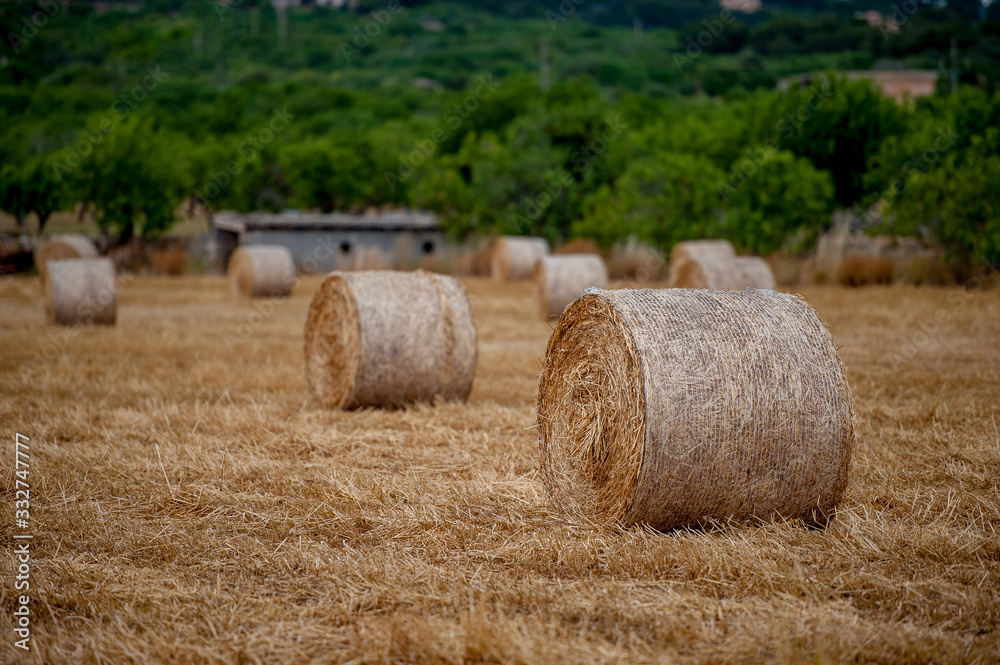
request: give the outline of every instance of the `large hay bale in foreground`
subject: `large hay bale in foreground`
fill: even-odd
[[[59,325],[96,324],[113,325],[116,320],[116,295],[115,272],[110,260],[106,258],[88,258],[84,259],[60,259],[47,261],[48,276],[45,286],[44,301],[48,322]]]
[[[765,290],[727,291],[667,289],[590,291],[566,309],[551,337],[540,379],[537,415],[541,469],[545,486],[559,510],[599,521],[666,529],[715,521],[763,519],[779,515],[822,525],[830,517],[845,488],[855,440],[850,389],[831,336],[812,308],[798,297]]]
[[[305,327],[306,378],[316,399],[325,406],[333,408],[391,407],[436,399],[465,401],[471,390],[476,364],[476,331],[465,292],[455,278],[420,271],[413,273],[384,271],[331,273],[318,288],[311,303]]]
[[[769,265],[764,259],[754,256],[736,256],[735,265],[742,288],[751,288],[775,290],[775,278]]]
[[[80,234],[54,235],[35,252],[35,264],[40,275],[43,288],[47,279],[47,262],[53,260],[87,258],[97,258],[99,254],[97,247],[87,236]]]
[[[503,281],[532,279],[534,267],[538,260],[549,254],[549,245],[545,239],[532,237],[501,237],[495,244],[491,261],[491,272],[494,278]]]
[[[720,240],[683,241],[674,246],[670,258],[668,283],[671,288],[727,289],[740,288],[740,279],[735,266],[735,251],[729,242]]]
[[[534,280],[536,285],[539,308],[542,318],[558,317],[566,307],[590,287],[605,288],[607,284],[607,271],[601,256],[594,254],[566,254],[546,256],[540,259],[536,264],[534,271]]]
[[[253,298],[266,297],[282,297],[290,295],[296,280],[294,259],[289,249],[283,246],[261,245],[251,245],[237,248],[230,258],[228,270],[231,287],[234,294]]]

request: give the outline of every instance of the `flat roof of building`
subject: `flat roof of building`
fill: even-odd
[[[436,216],[428,212],[401,210],[393,210],[374,213],[357,214],[341,213],[320,213],[291,211],[279,213],[239,213],[224,210],[213,217],[213,226],[219,229],[239,233],[258,230],[321,231],[439,231],[440,227]]]

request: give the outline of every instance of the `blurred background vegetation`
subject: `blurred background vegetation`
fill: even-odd
[[[54,211],[82,210],[118,242],[165,234],[183,209],[356,210],[385,206],[412,206],[436,211],[454,238],[495,233],[540,234],[555,242],[585,236],[605,247],[631,237],[662,248],[689,237],[725,237],[749,252],[807,252],[830,223],[834,208],[855,208],[866,230],[920,236],[965,261],[1000,261],[1000,97],[1000,7],[965,1],[931,4],[820,0],[765,3],[759,12],[730,14],[708,1],[419,2],[362,1],[350,10],[241,1],[26,2],[0,1],[0,207],[30,233],[39,232]],[[936,94],[901,105],[870,82],[837,73],[877,68],[939,71]],[[806,84],[778,85],[783,76],[818,72]]]

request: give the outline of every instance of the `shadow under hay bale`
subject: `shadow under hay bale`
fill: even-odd
[[[671,288],[688,288],[721,289],[741,288],[734,264],[736,256],[732,245],[726,241],[718,240],[683,241],[674,246],[670,258],[668,282]]]
[[[45,285],[44,301],[47,318],[50,324],[63,325],[93,324],[114,325],[116,320],[116,295],[115,272],[110,260],[106,258],[88,258],[84,259],[60,259],[47,261],[48,277]]]
[[[857,287],[873,285],[884,285],[891,284],[894,278],[895,266],[891,258],[882,256],[849,255],[843,258],[838,266],[836,276],[837,281],[841,286]]]
[[[606,267],[600,256],[595,254],[561,254],[543,257],[535,264],[534,277],[541,318],[558,317],[564,309],[590,287],[605,288],[608,280]]]
[[[233,252],[229,262],[228,270],[231,287],[233,294],[252,298],[271,297],[285,297],[290,295],[295,285],[296,273],[293,256],[286,247],[269,245],[242,246]]]
[[[43,290],[47,279],[47,262],[52,260],[90,258],[96,258],[100,255],[97,246],[87,236],[80,234],[55,235],[44,243],[35,253],[35,264],[41,278]]]
[[[373,271],[350,273],[334,272],[325,279],[312,298],[305,327],[305,360],[307,381],[316,400],[328,408],[391,407],[437,399],[465,401],[471,391],[477,359],[476,331],[465,291],[454,278],[420,271],[414,273]]]
[[[566,309],[549,341],[539,385],[537,415],[541,471],[545,487],[559,510],[605,523],[642,524],[662,530],[717,521],[766,519],[779,516],[825,525],[845,490],[855,440],[851,394],[844,369],[829,332],[809,305],[794,296],[764,290],[728,291],[666,289],[590,291]]]
[[[549,245],[545,239],[532,237],[504,237],[498,239],[494,246],[491,261],[491,273],[494,279],[502,281],[532,279],[535,265],[538,260],[549,254]]]

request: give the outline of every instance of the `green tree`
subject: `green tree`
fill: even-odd
[[[363,206],[367,203],[373,188],[374,174],[366,157],[370,150],[336,141],[328,138],[290,145],[282,151],[280,158],[289,186],[293,193],[292,202],[304,208],[318,208],[325,212]]]
[[[632,236],[655,246],[668,247],[679,241],[715,235],[719,228],[723,204],[716,185],[724,179],[724,174],[705,157],[682,153],[664,153],[633,163],[617,181],[613,187],[605,186],[586,199],[584,216],[571,227],[574,236],[592,238],[604,247]]]
[[[175,212],[183,194],[183,174],[176,166],[175,140],[157,132],[151,119],[143,120],[134,117],[121,124],[93,148],[93,152],[72,173],[79,199],[94,212],[97,223],[104,230],[111,230],[118,235],[119,243],[128,242],[137,231],[144,237],[154,237],[167,230],[175,222]]]
[[[739,247],[761,255],[777,250],[793,235],[800,244],[795,250],[801,250],[812,244],[821,232],[828,227],[833,204],[833,183],[829,173],[815,169],[806,159],[798,158],[784,150],[771,154],[759,149],[748,151],[748,158],[734,165],[734,171],[745,167],[748,172],[735,188],[728,182],[724,184],[723,190],[727,212],[720,234]],[[758,154],[765,156],[759,163],[753,159]]]

